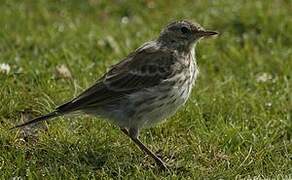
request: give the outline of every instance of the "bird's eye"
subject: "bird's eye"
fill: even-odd
[[[181,29],[180,29],[183,34],[187,34],[190,33],[190,29],[186,27],[181,27]]]

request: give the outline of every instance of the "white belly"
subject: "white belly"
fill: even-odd
[[[180,107],[185,104],[190,94],[191,88],[192,87],[187,87],[183,88],[175,88],[168,96],[173,98],[166,99],[162,101],[158,101],[153,103],[149,106],[157,107],[151,111],[146,114],[143,118],[145,120],[141,120],[146,123],[142,126],[147,127],[155,125],[155,124],[160,122],[173,115],[178,109]]]

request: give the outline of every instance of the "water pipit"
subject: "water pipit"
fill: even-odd
[[[147,42],[130,54],[120,62],[115,65],[94,84],[75,98],[64,104],[58,107],[52,112],[16,126],[14,128],[22,127],[34,123],[50,119],[59,116],[78,111],[93,115],[102,117],[117,125],[122,131],[133,140],[139,148],[153,158],[161,168],[166,169],[165,163],[143,144],[139,139],[139,130],[143,128],[152,126],[172,115],[186,102],[190,94],[198,73],[198,69],[195,57],[195,52],[194,47],[201,38],[218,34],[217,32],[205,30],[201,27],[188,21],[183,20],[171,23],[164,28],[157,39],[153,41]]]

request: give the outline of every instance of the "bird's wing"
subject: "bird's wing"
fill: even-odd
[[[126,95],[147,88],[155,86],[159,84],[163,81],[169,78],[175,71],[175,67],[178,71],[180,66],[177,63],[175,55],[171,53],[161,49],[157,49],[154,47],[147,47],[145,48],[140,48],[119,63],[115,65],[99,80],[92,86],[86,90],[73,100],[58,107],[56,111],[65,112],[69,112],[77,110],[81,110],[87,107],[97,106],[117,102]]]

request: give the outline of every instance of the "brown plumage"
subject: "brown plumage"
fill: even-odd
[[[163,30],[157,40],[146,43],[132,53],[130,55],[114,66],[92,86],[75,98],[68,102],[56,108],[53,112],[15,127],[22,127],[26,125],[45,120],[62,115],[77,111],[81,111],[86,113],[104,117],[120,127],[124,133],[128,135],[139,147],[149,155],[154,158],[158,165],[165,169],[165,163],[141,143],[138,138],[139,130],[144,127],[152,126],[175,113],[179,107],[183,105],[187,100],[189,96],[194,82],[198,73],[197,65],[195,60],[194,45],[203,37],[218,34],[213,31],[207,31],[199,26],[187,21],[178,21],[170,24]]]

